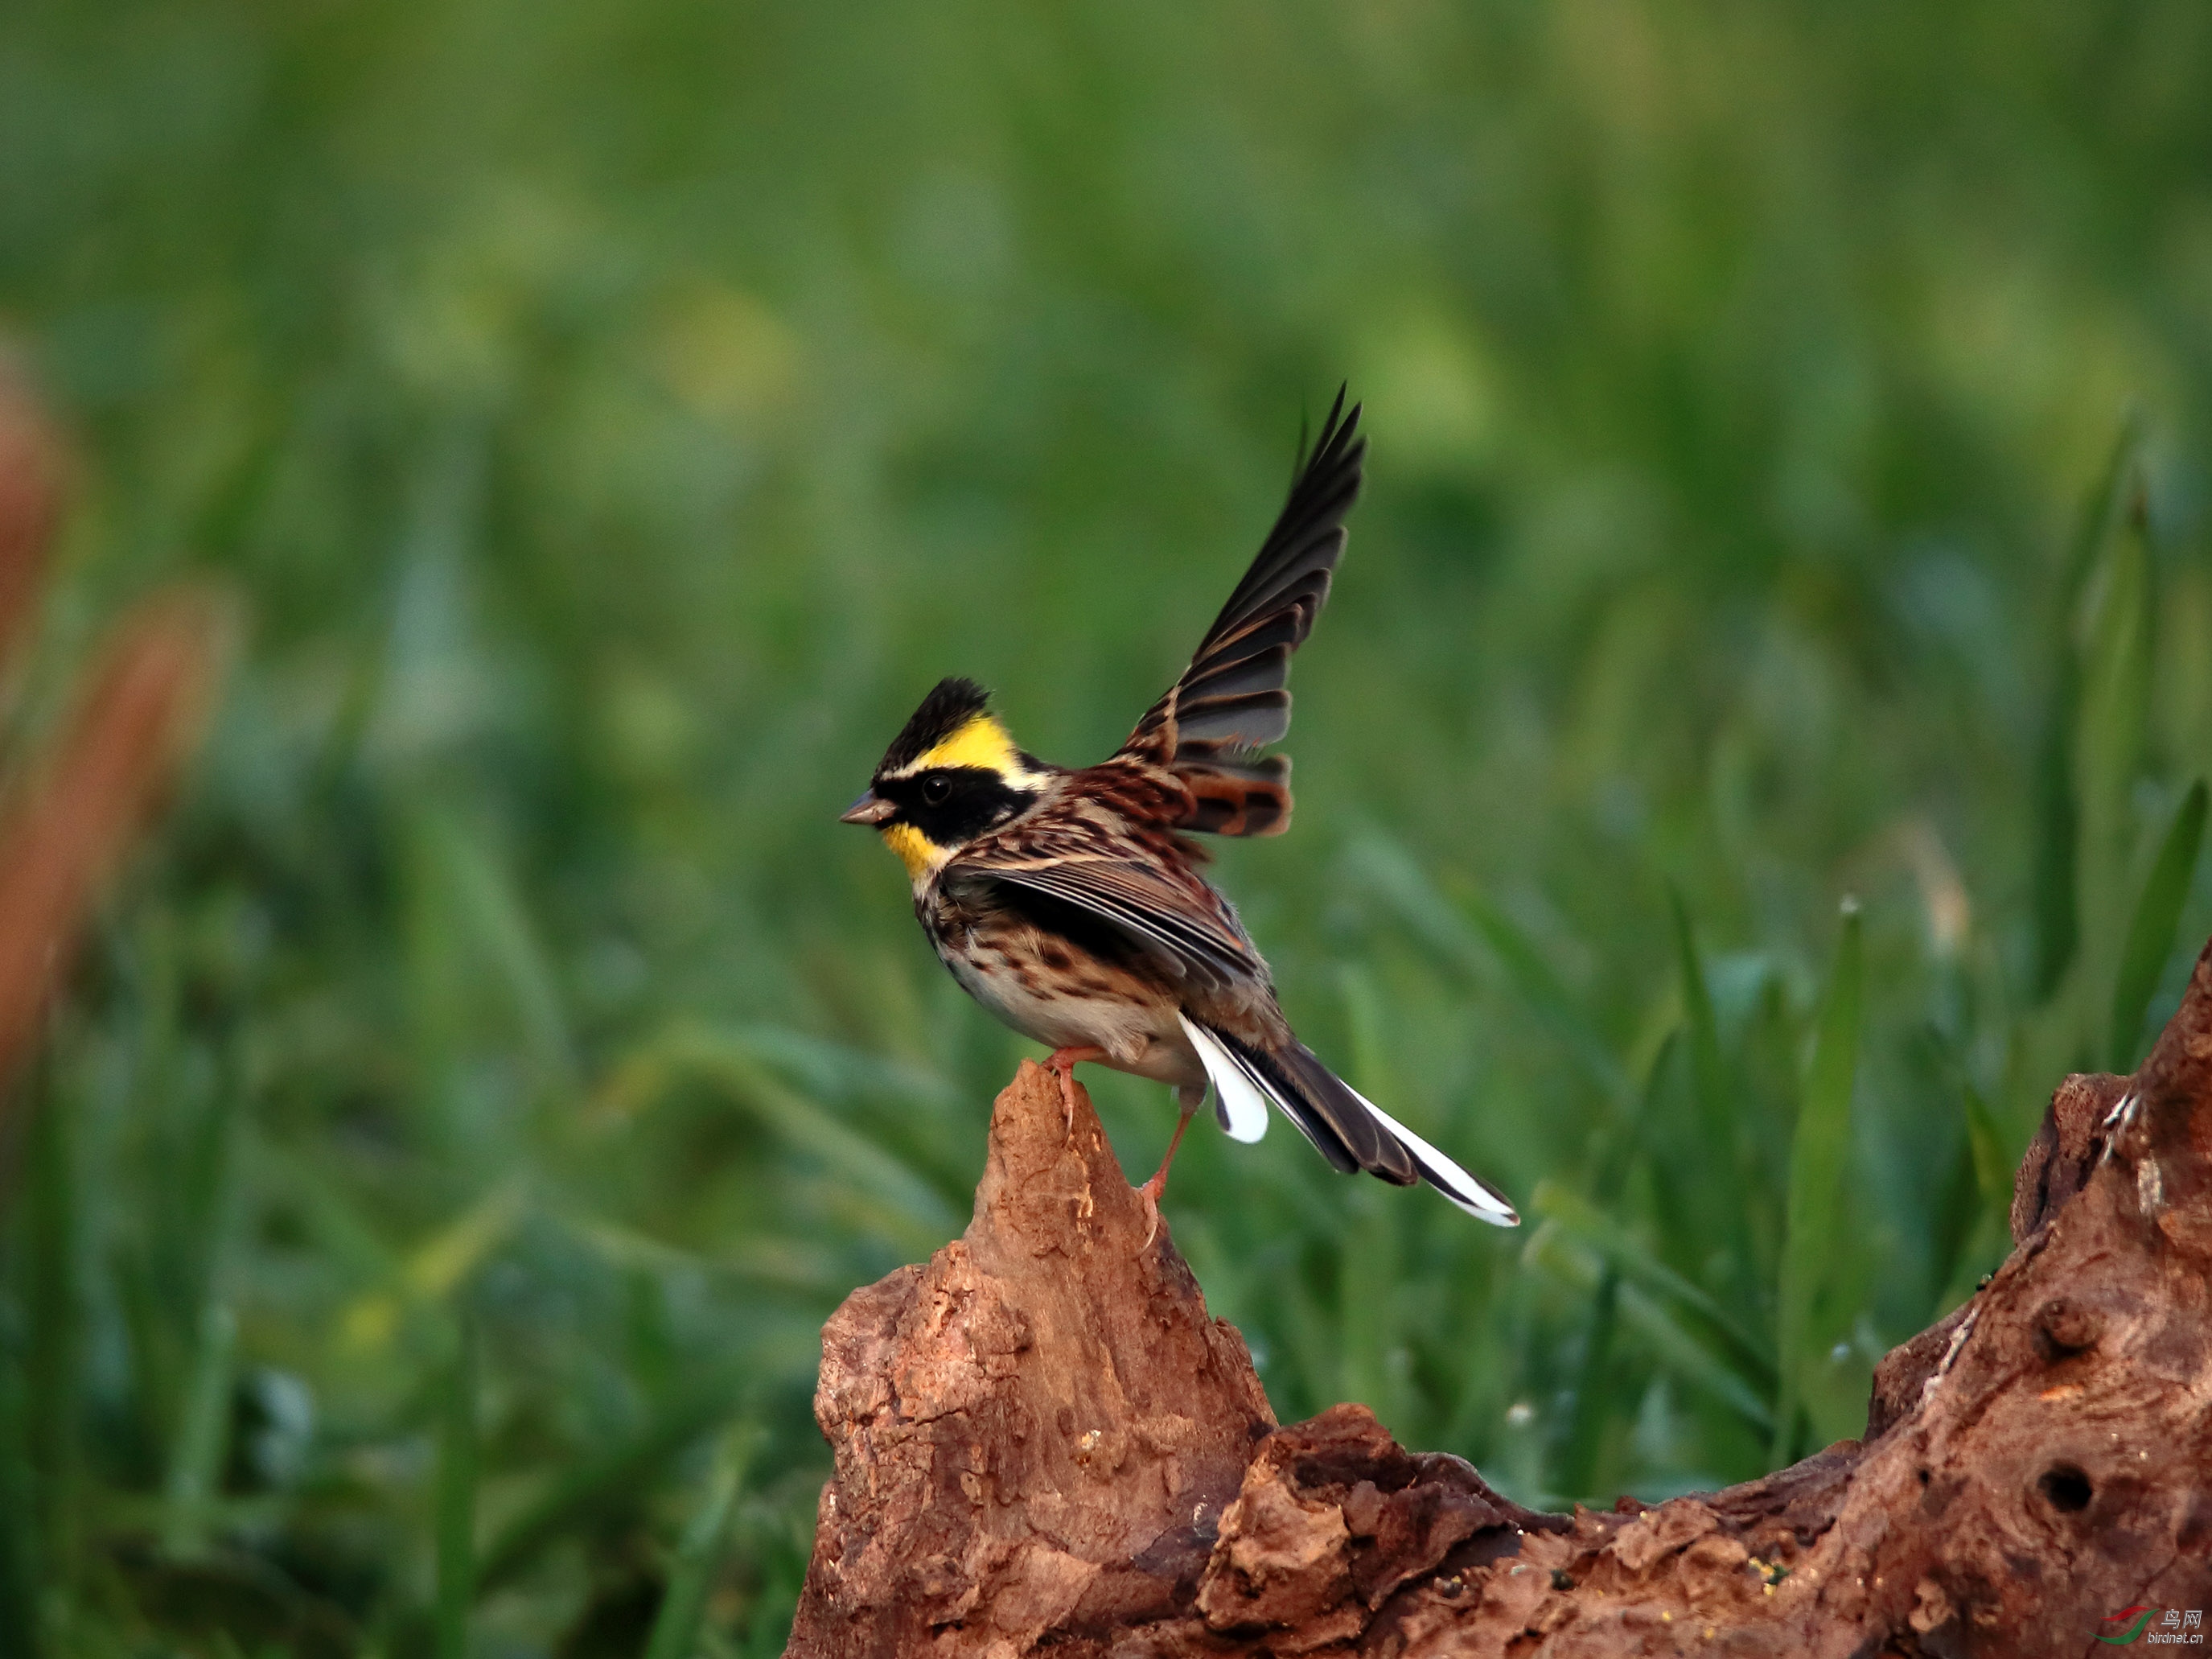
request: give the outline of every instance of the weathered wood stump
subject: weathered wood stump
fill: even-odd
[[[1877,1372],[1867,1433],[1755,1482],[1650,1507],[1624,1498],[1611,1513],[1534,1514],[1499,1497],[1461,1459],[1405,1452],[1356,1404],[1277,1428],[1237,1333],[1212,1318],[1166,1234],[1143,1248],[1145,1218],[1085,1101],[1067,1135],[1055,1080],[1028,1063],[997,1101],[975,1218],[963,1239],[851,1297],[827,1326],[816,1413],[836,1459],[789,1649],[791,1659],[1022,1655],[1443,1654],[2082,1655],[2126,1629],[2106,1616],[2148,1606],[2155,1636],[2165,1608],[2212,1608],[2212,946],[2178,1014],[2136,1075],[2067,1078],[2017,1176],[2011,1258],[1969,1304],[1888,1356]]]

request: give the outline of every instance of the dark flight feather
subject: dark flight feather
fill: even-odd
[[[1256,752],[1285,736],[1290,723],[1289,663],[1326,601],[1346,538],[1344,521],[1360,489],[1365,444],[1358,429],[1360,409],[1346,409],[1340,388],[1328,416],[1301,466],[1278,521],[1177,682],[1142,718],[1121,753],[1174,771],[1191,790],[1196,809],[1183,828],[1238,836],[1272,835],[1287,828],[1291,808],[1288,758]]]

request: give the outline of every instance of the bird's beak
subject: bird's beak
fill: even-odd
[[[869,826],[880,825],[897,811],[895,803],[878,796],[872,789],[863,793],[840,817],[841,823]]]

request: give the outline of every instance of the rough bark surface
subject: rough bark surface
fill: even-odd
[[[1304,1654],[1588,1656],[1632,1654],[2084,1655],[2128,1628],[2107,1615],[2150,1607],[2149,1644],[2166,1608],[2212,1610],[2212,946],[2179,1013],[2135,1076],[2065,1079],[2016,1178],[2013,1255],[1970,1304],[1891,1354],[1877,1370],[1866,1440],[1842,1442],[1784,1471],[1719,1493],[1549,1516],[1510,1504],[1456,1457],[1407,1453],[1357,1404],[1277,1429],[1237,1334],[1211,1317],[1166,1233],[1144,1246],[1145,1219],[1084,1100],[1067,1133],[1056,1082],[1027,1064],[997,1102],[975,1218],[963,1239],[850,1297],[827,1327],[816,1413],[836,1460],[788,1653],[792,1659],[928,1656]]]
[[[961,1240],[851,1296],[827,1326],[815,1412],[836,1453],[836,1475],[820,1498],[817,1547],[793,1641],[793,1653],[890,1654],[1001,1644],[1016,1653],[1067,1628],[1108,1630],[1166,1619],[1189,1606],[1224,1509],[1235,1498],[1255,1448],[1277,1426],[1239,1334],[1206,1315],[1196,1282],[1164,1237],[1141,1249],[1147,1220],[1084,1096],[1069,1127],[1056,1079],[1027,1062],[998,1102],[973,1220]]]

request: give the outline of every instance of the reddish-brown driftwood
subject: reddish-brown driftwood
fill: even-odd
[[[2012,1257],[1967,1306],[1891,1354],[1878,1370],[1866,1440],[1840,1443],[1785,1471],[1720,1493],[1546,1516],[1504,1500],[1460,1459],[1402,1451],[1359,1405],[1276,1429],[1237,1334],[1213,1319],[1168,1238],[1142,1249],[1145,1221],[1085,1103],[1066,1137],[1057,1084],[1028,1064],[997,1102],[975,1218],[963,1239],[850,1297],[827,1327],[816,1413],[836,1456],[787,1659],[1027,1655],[1502,1654],[2079,1655],[2101,1649],[2107,1614],[2148,1607],[2154,1636],[2166,1608],[2212,1610],[2212,946],[2178,1014],[2136,1076],[2066,1079],[2017,1178]]]

